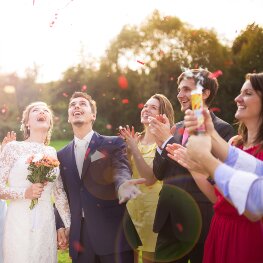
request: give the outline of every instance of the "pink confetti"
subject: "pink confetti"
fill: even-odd
[[[112,129],[112,125],[111,124],[107,124],[106,127],[106,129],[111,130]]]
[[[85,85],[83,85],[81,89],[82,93],[83,92],[87,90],[87,86]]]
[[[64,92],[62,95],[65,97],[68,97],[68,94]]]
[[[217,78],[223,74],[224,73],[220,70],[218,70],[214,72],[209,75],[210,78]]]

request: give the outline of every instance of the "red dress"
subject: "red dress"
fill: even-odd
[[[215,213],[212,219],[208,236],[205,243],[203,263],[263,263],[263,221],[251,222],[244,215],[240,216],[237,211],[221,194],[218,190],[215,190],[217,197],[217,201],[214,206],[214,211]],[[263,150],[255,154],[255,152],[259,146],[255,146],[243,151],[252,155],[261,160],[263,160]]]

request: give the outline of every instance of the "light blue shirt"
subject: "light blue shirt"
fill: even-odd
[[[4,224],[4,220],[6,212],[6,202],[2,200],[0,200],[0,262],[3,262],[3,236]]]
[[[224,196],[230,199],[241,215],[245,209],[255,214],[263,215],[263,162],[257,159],[251,155],[233,146],[230,146],[227,158],[224,164],[218,166],[215,172],[215,181],[217,185],[221,190]]]

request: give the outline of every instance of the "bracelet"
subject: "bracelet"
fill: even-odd
[[[207,181],[212,185],[215,185],[215,182],[212,176],[210,175],[211,176],[207,177]]]

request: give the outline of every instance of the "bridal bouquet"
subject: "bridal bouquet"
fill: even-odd
[[[52,157],[46,155],[40,154],[35,154],[37,155],[32,155],[27,161],[28,165],[29,163],[28,169],[30,173],[28,174],[27,179],[32,183],[38,183],[53,182],[56,178],[56,174],[54,168],[58,167],[60,162],[56,159]],[[33,199],[31,202],[30,209],[32,210],[38,202],[38,199]]]

